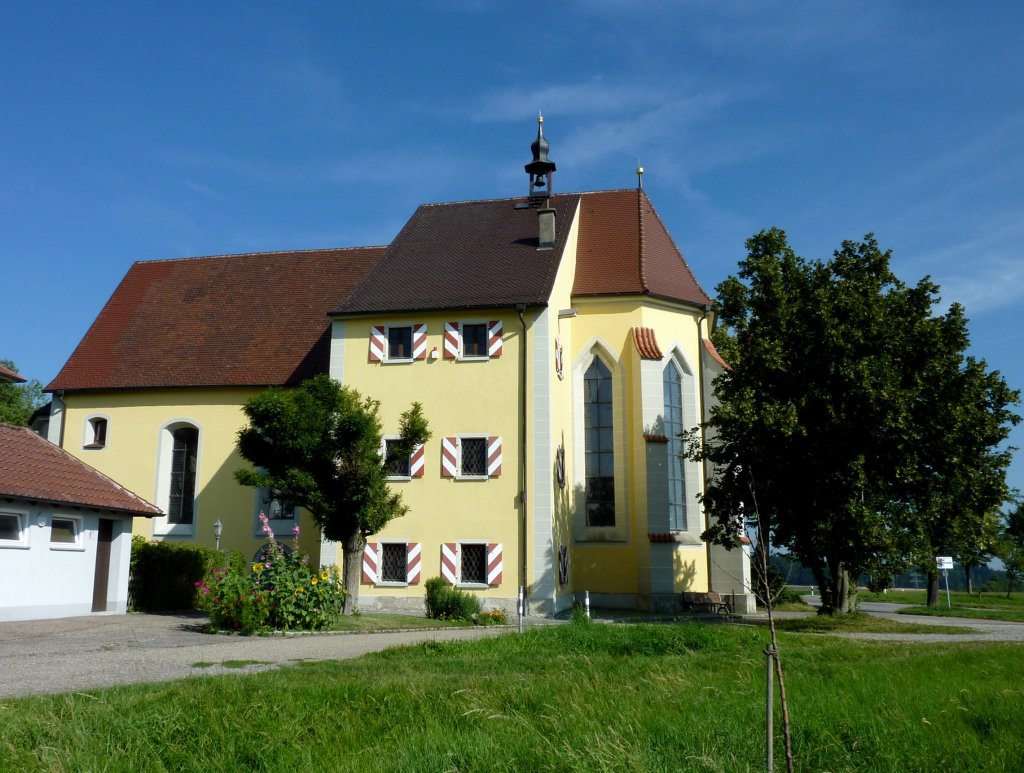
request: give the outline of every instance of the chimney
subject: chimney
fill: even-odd
[[[548,250],[554,247],[556,236],[556,220],[555,209],[549,207],[545,207],[538,210],[539,226],[539,237],[538,250]]]

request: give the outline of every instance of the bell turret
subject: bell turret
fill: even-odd
[[[539,114],[537,139],[531,144],[533,160],[524,166],[525,171],[529,174],[529,198],[532,205],[539,206],[551,195],[551,182],[552,174],[556,169],[556,164],[548,158],[549,142],[543,135],[543,116]]]

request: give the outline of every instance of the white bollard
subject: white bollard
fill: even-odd
[[[585,610],[587,619],[591,619],[590,604],[589,590],[585,592]]]

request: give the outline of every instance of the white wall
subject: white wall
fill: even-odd
[[[0,503],[0,512],[21,514],[26,522],[22,544],[0,543],[0,621],[7,621],[91,615],[96,559],[98,525],[100,517],[115,521],[107,593],[107,612],[124,613],[127,609],[128,582],[131,536],[131,517],[112,514],[100,514],[50,506],[36,506],[18,502],[14,504]],[[71,547],[52,545],[50,539],[52,517],[77,519],[82,527],[77,544]]]

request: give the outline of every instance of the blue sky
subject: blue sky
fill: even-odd
[[[6,312],[0,330],[0,357],[13,359],[23,374],[47,383],[61,367],[133,260],[256,251],[388,243],[419,203],[522,195],[537,111],[544,111],[558,192],[633,187],[638,159],[646,169],[644,186],[707,291],[735,270],[747,237],[764,227],[780,226],[805,257],[826,257],[843,241],[874,232],[908,283],[929,273],[942,287],[944,300],[964,303],[971,321],[972,349],[1018,388],[1024,386],[1024,333],[1017,311],[1024,297],[1024,46],[1024,4],[1005,2],[626,2],[440,2],[320,3],[7,3],[0,7],[0,252]],[[1010,483],[1024,490],[1024,463],[1016,459]]]

